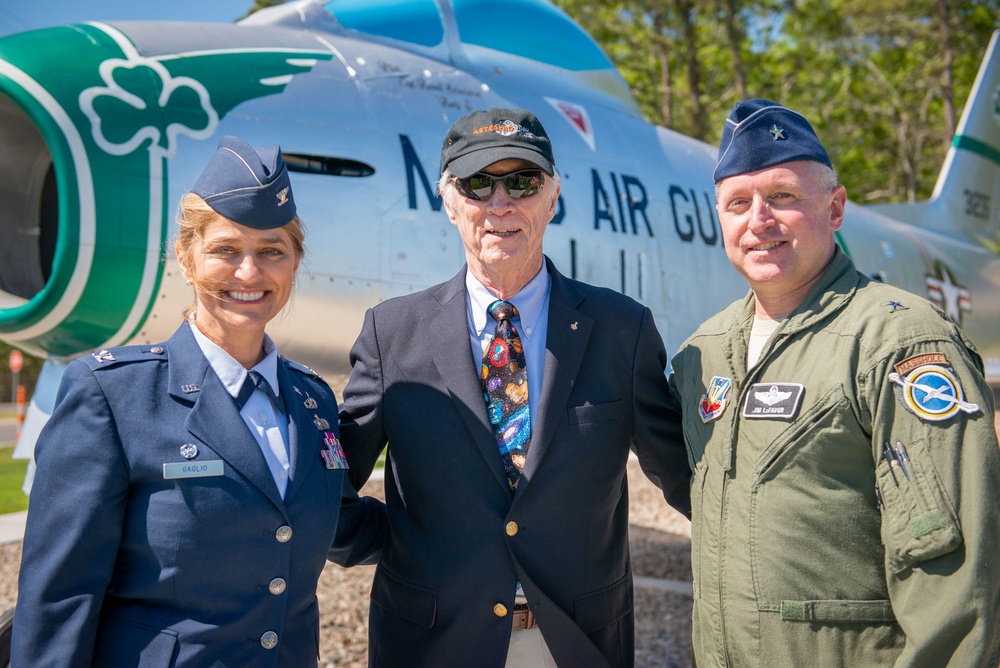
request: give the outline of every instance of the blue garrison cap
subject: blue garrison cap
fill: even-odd
[[[190,191],[203,198],[212,209],[229,220],[255,229],[269,229],[283,226],[295,218],[296,208],[292,195],[289,175],[278,145],[266,147],[253,147],[237,137],[226,135],[220,140],[217,150]]]
[[[809,122],[804,116],[773,101],[761,98],[738,102],[725,122],[720,143],[717,165],[712,177],[716,183],[728,177],[755,171],[790,161],[807,160],[819,162],[832,167],[828,154]]]

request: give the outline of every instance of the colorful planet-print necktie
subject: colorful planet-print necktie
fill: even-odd
[[[497,300],[486,310],[497,322],[493,337],[484,354],[482,366],[482,382],[489,418],[492,425],[510,487],[516,490],[525,462],[530,440],[530,423],[527,376],[523,346],[511,319],[519,313],[512,303]]]

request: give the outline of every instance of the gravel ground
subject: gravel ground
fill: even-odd
[[[691,582],[689,553],[690,523],[667,506],[658,490],[643,476],[634,460],[629,465],[631,523],[630,544],[636,577],[660,577]],[[367,664],[367,617],[370,587],[374,572],[374,566],[344,569],[329,563],[320,578],[318,593],[321,615],[321,663],[327,668],[365,668]],[[660,590],[654,587],[637,586],[635,598],[636,618],[636,665],[640,668],[674,668],[691,665],[690,627],[691,599],[689,595]],[[17,577],[21,553],[21,543],[0,544],[0,610],[7,610],[16,601]],[[361,493],[382,498],[383,490],[381,481],[371,481]]]
[[[666,505],[659,491],[642,475],[635,461],[629,461],[630,498],[630,542],[634,573],[637,578],[661,578],[691,583],[690,523]],[[367,664],[367,624],[368,598],[374,567],[341,568],[330,563],[321,576],[318,591],[321,614],[322,655],[324,668],[365,668]],[[691,666],[690,622],[691,598],[689,594],[675,593],[652,586],[638,585],[635,591],[636,626],[636,668],[677,668]],[[21,553],[21,543],[0,544],[0,611],[8,609],[16,600],[18,571]],[[382,482],[372,481],[362,493],[383,498]],[[1000,413],[994,418],[1000,434]],[[995,396],[1000,404],[1000,391]]]

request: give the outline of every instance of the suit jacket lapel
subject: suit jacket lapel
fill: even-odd
[[[443,285],[434,296],[440,307],[428,309],[418,325],[426,340],[433,343],[430,348],[433,361],[474,440],[493,472],[499,484],[509,490],[497,444],[487,415],[479,368],[472,359],[470,338],[467,320],[467,308],[465,282],[466,270],[464,266],[457,276]]]
[[[546,341],[544,377],[538,413],[532,427],[531,442],[522,480],[518,487],[518,493],[522,492],[537,469],[553,438],[559,423],[565,416],[566,407],[580,369],[594,324],[593,319],[577,309],[584,298],[583,294],[557,271],[552,263],[546,258],[547,267],[551,280]]]
[[[283,503],[259,445],[244,422],[232,397],[225,388],[203,354],[188,326],[184,324],[168,341],[168,354],[169,394],[186,402],[195,400],[185,424],[190,433],[212,448],[227,464],[247,479],[284,512]],[[200,387],[197,393],[185,393],[181,388],[193,385]]]
[[[285,503],[288,505],[302,487],[311,467],[320,459],[318,426],[313,422],[313,412],[309,412],[304,405],[304,398],[299,396],[293,386],[293,379],[283,361],[279,358],[277,369],[280,391],[288,419],[290,479],[285,494]],[[330,421],[336,419],[336,415],[318,415]],[[332,426],[325,431],[334,431]]]

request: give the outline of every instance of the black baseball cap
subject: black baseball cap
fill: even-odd
[[[499,161],[509,159],[520,159],[533,163],[550,175],[554,174],[554,160],[550,141],[542,125],[535,115],[528,111],[519,109],[492,108],[472,112],[457,120],[448,132],[442,146],[441,163],[442,174],[447,167],[459,178],[466,178]]]

